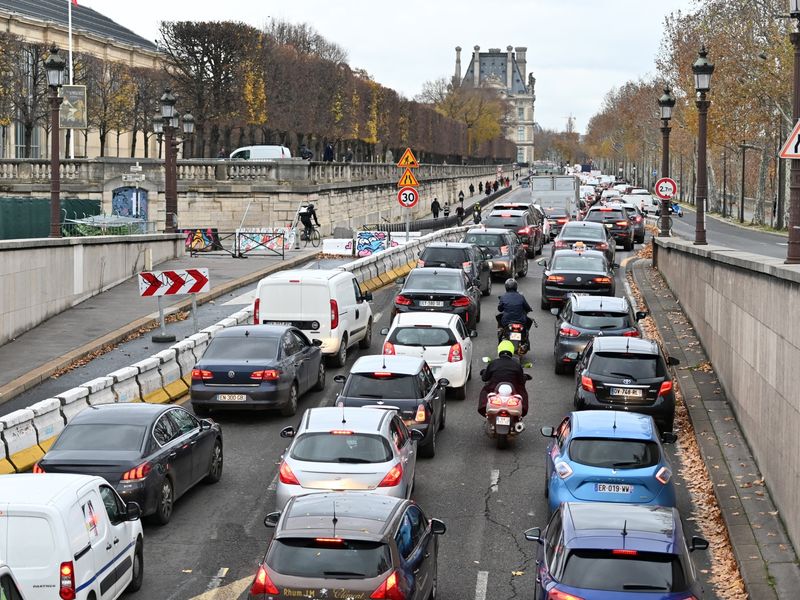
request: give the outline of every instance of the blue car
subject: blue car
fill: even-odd
[[[571,412],[557,428],[542,426],[541,435],[552,438],[546,450],[546,480],[545,491],[551,514],[563,502],[587,501],[629,503],[674,507],[676,499],[671,466],[662,447],[662,442],[674,442],[677,436],[669,431],[660,436],[651,416],[621,411],[591,410]]]
[[[688,546],[677,509],[629,504],[588,503],[564,503],[553,514],[544,532],[536,527],[525,532],[526,539],[539,543],[536,565],[537,572],[534,596],[535,600],[701,600],[704,592],[691,561],[690,551],[708,549],[708,542],[700,537],[692,537]]]

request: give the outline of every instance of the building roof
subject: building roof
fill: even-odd
[[[158,51],[155,43],[134,33],[130,30],[96,11],[88,7],[79,4],[72,7],[73,31],[80,30],[101,38],[109,38],[115,41],[142,48],[152,51]],[[20,15],[33,20],[45,22],[50,21],[65,29],[68,27],[68,0],[0,0],[0,12]]]
[[[507,89],[507,73],[508,67],[507,52],[500,52],[485,52],[479,53],[479,73],[481,86],[487,85],[491,87],[492,83],[499,83],[499,87],[505,90],[510,94],[528,94],[525,82],[525,75],[521,72],[515,53],[511,62],[512,78],[512,87]],[[468,87],[474,87],[474,54],[471,59],[461,84]]]

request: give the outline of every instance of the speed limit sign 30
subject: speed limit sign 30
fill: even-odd
[[[400,205],[405,208],[412,208],[419,202],[419,193],[414,187],[403,187],[398,191],[397,198]]]
[[[677,183],[671,178],[666,177],[658,180],[655,185],[655,193],[658,198],[662,200],[670,200],[677,195]]]

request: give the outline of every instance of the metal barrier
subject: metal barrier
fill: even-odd
[[[268,228],[261,230],[253,230],[226,232],[211,228],[193,228],[180,231],[186,235],[185,246],[191,257],[200,255],[207,256],[229,256],[235,258],[247,258],[249,254],[275,257],[279,257],[284,261],[287,242],[291,243],[292,236],[287,237],[285,228]]]

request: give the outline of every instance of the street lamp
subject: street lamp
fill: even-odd
[[[186,158],[190,158],[190,153],[191,152],[187,151],[188,145],[188,137],[193,135],[195,127],[195,122],[194,118],[192,114],[187,112],[182,116],[183,124],[183,130],[185,135],[187,139],[184,140],[183,157]]]
[[[176,232],[178,211],[177,196],[177,154],[180,141],[176,140],[175,134],[180,126],[180,120],[176,108],[176,98],[168,88],[160,98],[160,111],[157,111],[153,121],[154,132],[159,135],[163,135],[165,152],[164,153],[165,175],[165,201],[166,221],[165,232],[172,233]],[[194,132],[194,118],[190,113],[186,113],[183,118],[183,131],[187,136]]]
[[[790,170],[790,202],[788,232],[789,236],[786,264],[800,264],[800,160],[792,159]],[[790,16],[797,20],[798,30],[789,35],[794,48],[793,104],[793,118],[796,123],[800,117],[800,0],[790,0]]]
[[[50,212],[50,237],[61,237],[60,190],[60,165],[59,156],[60,152],[59,145],[60,138],[59,123],[59,110],[63,99],[58,94],[59,89],[63,84],[63,79],[66,62],[58,53],[58,49],[54,44],[50,51],[50,55],[44,60],[47,82],[50,89],[49,97],[51,110],[51,189]]]
[[[669,154],[670,150],[669,142],[670,130],[670,121],[676,101],[669,87],[665,87],[663,95],[659,98],[658,102],[660,109],[660,115],[662,122],[661,133],[662,131],[662,158],[661,175],[664,179],[670,176],[670,158]],[[669,215],[669,202],[662,198],[661,205],[660,236],[669,236],[668,213]]]
[[[702,45],[698,58],[692,66],[695,82],[695,87],[697,95],[696,104],[699,112],[698,131],[698,148],[696,198],[696,208],[695,245],[706,245],[705,214],[705,206],[707,198],[707,120],[710,103],[706,96],[710,89],[711,78],[714,71],[714,66],[707,58],[707,49]]]

